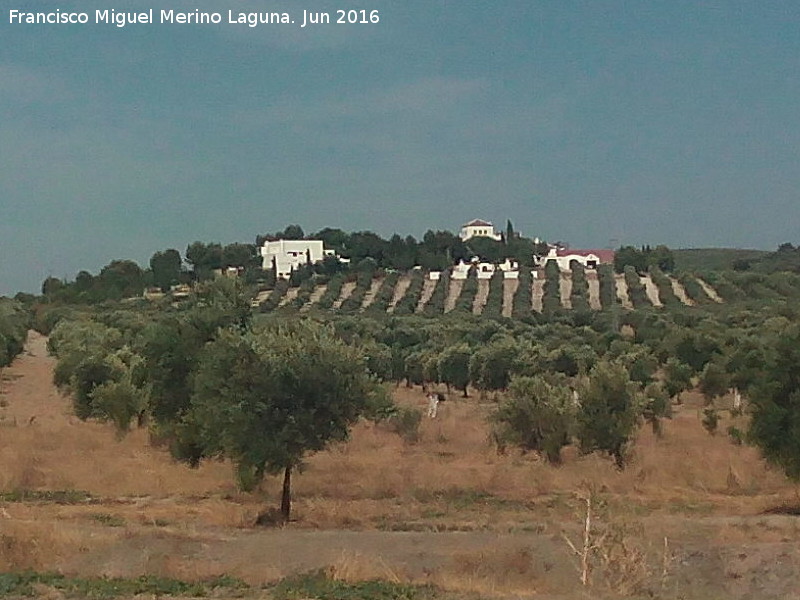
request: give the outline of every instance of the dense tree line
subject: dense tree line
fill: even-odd
[[[71,393],[77,416],[108,420],[121,430],[146,423],[177,457],[194,464],[206,458],[225,456],[235,462],[242,487],[251,487],[267,474],[282,471],[287,487],[305,452],[319,450],[327,441],[341,439],[358,416],[389,410],[377,383],[441,384],[465,396],[476,393],[497,398],[499,405],[493,421],[497,443],[539,453],[557,463],[564,445],[574,444],[583,452],[604,452],[623,468],[635,427],[648,422],[656,433],[683,391],[696,386],[706,400],[704,424],[714,432],[720,411],[729,410],[719,399],[735,386],[749,399],[750,429],[742,434],[792,477],[800,480],[798,348],[800,344],[800,275],[751,270],[699,273],[727,302],[713,303],[692,274],[675,275],[700,307],[689,310],[679,308],[666,273],[671,267],[664,250],[644,248],[622,267],[635,310],[618,310],[611,268],[598,269],[601,301],[606,312],[586,311],[587,282],[582,268],[572,269],[572,311],[561,310],[557,267],[547,268],[543,314],[531,314],[529,269],[522,269],[513,308],[515,320],[501,319],[503,279],[499,274],[491,283],[485,319],[470,315],[478,283],[473,272],[465,282],[453,313],[442,316],[448,273],[435,287],[427,317],[414,315],[428,271],[422,268],[411,271],[411,284],[392,315],[385,314],[399,276],[393,256],[412,257],[411,240],[392,237],[391,251],[376,234],[326,230],[324,235],[357,258],[346,273],[333,264],[300,269],[292,281],[279,282],[261,310],[276,308],[290,285],[300,286],[295,305],[306,305],[314,286],[328,282],[320,307],[333,304],[347,279],[356,283],[356,297],[336,315],[313,311],[315,322],[298,321],[290,311],[253,316],[243,286],[248,278],[203,282],[209,265],[202,252],[225,264],[224,251],[197,242],[189,269],[179,266],[175,251],[156,252],[147,272],[129,261],[113,261],[96,276],[81,273],[71,284],[50,277],[43,286],[45,307],[34,308],[35,321],[48,329],[61,318],[50,338],[50,350],[58,357],[55,382]],[[261,374],[290,373],[321,385],[319,373],[305,371],[295,353],[322,353],[323,363],[346,379],[330,389],[358,402],[337,408],[329,406],[335,396],[320,394],[324,406],[312,405],[310,389],[291,379],[277,383]],[[163,289],[173,285],[176,266],[179,275],[199,282],[192,297],[180,306],[138,307],[112,303],[153,282]],[[18,352],[30,319],[19,303],[0,301],[0,366]],[[437,256],[452,261],[457,254],[448,236],[430,233],[427,264],[437,267]],[[646,298],[639,275],[648,269],[668,310],[654,311]],[[324,422],[288,422],[287,398],[320,415]],[[60,301],[113,301],[92,311],[58,312]],[[375,296],[375,311],[358,311],[376,273],[387,277]],[[254,247],[229,250],[230,266],[254,254]],[[308,444],[299,449],[288,441],[302,435]],[[240,399],[234,406],[215,400],[229,396]],[[475,243],[490,254],[492,239]]]
[[[169,249],[155,252],[150,259],[149,268],[144,269],[133,260],[113,260],[95,275],[84,270],[79,272],[73,282],[49,276],[43,281],[41,291],[45,301],[52,303],[93,304],[140,296],[146,288],[154,287],[166,292],[176,285],[208,280],[215,277],[215,273],[230,267],[236,268],[250,282],[270,279],[271,273],[261,271],[261,260],[252,244],[235,243],[226,245],[196,241],[187,247],[184,260],[177,249]]]
[[[667,246],[661,245],[651,248],[648,244],[638,249],[632,246],[624,246],[615,251],[614,268],[617,273],[623,273],[626,266],[630,266],[640,273],[645,273],[650,267],[655,266],[665,272],[670,272],[674,270],[675,266],[675,261],[673,253]]]
[[[282,239],[307,239],[322,240],[327,248],[332,249],[340,256],[350,259],[353,264],[367,258],[374,259],[378,268],[406,271],[417,265],[427,270],[444,270],[460,260],[469,261],[474,255],[491,262],[501,262],[507,258],[514,258],[527,266],[532,263],[535,248],[532,240],[519,235],[509,222],[500,241],[485,237],[475,237],[465,242],[450,231],[428,230],[419,241],[411,235],[403,237],[397,233],[386,239],[371,231],[349,232],[340,229],[327,227],[321,230],[307,235],[299,225],[291,225],[282,231],[258,235],[255,244],[260,247],[265,241],[274,241]]]
[[[787,242],[780,245],[776,251],[759,258],[753,259],[738,259],[733,262],[732,268],[737,271],[747,271],[752,270],[766,273],[789,272],[800,273],[800,247]]]
[[[241,485],[251,487],[266,474],[281,471],[288,485],[303,452],[259,438],[253,447],[248,440],[258,431],[285,441],[295,426],[277,418],[287,411],[284,394],[306,394],[292,387],[269,391],[272,369],[287,369],[320,384],[334,370],[352,380],[356,375],[336,361],[359,365],[357,371],[374,383],[342,383],[341,394],[355,394],[360,403],[340,414],[322,412],[325,423],[339,423],[331,429],[307,430],[309,452],[324,446],[324,440],[340,439],[355,416],[376,412],[376,380],[408,384],[441,384],[461,395],[496,396],[500,404],[493,420],[497,443],[538,452],[553,462],[560,460],[560,449],[571,443],[584,452],[605,452],[621,469],[627,462],[629,443],[636,428],[648,422],[657,433],[683,391],[697,385],[707,401],[706,421],[710,428],[721,396],[735,386],[750,399],[752,427],[744,436],[763,449],[766,457],[797,478],[800,470],[796,407],[800,384],[795,374],[800,344],[800,311],[795,303],[776,299],[755,307],[708,304],[709,309],[674,311],[633,310],[619,313],[619,325],[628,325],[634,336],[621,333],[607,312],[581,325],[569,313],[529,316],[521,320],[482,319],[463,312],[438,317],[316,313],[315,324],[282,314],[261,315],[254,324],[247,299],[231,288],[234,280],[201,287],[189,303],[146,315],[134,309],[63,320],[52,333],[49,347],[58,358],[55,381],[71,392],[78,416],[109,420],[121,429],[150,422],[155,437],[166,440],[175,456],[194,464],[206,457],[225,456],[234,460]],[[335,348],[324,379],[317,370],[301,371],[300,359],[291,364],[291,352],[318,352],[299,339],[307,334]],[[248,413],[258,407],[257,389],[275,395],[275,413]],[[416,306],[418,292],[412,291],[407,306]],[[233,407],[225,403],[226,395],[241,400]],[[414,272],[420,290],[424,271]],[[225,441],[211,433],[225,431]]]
[[[363,415],[380,415],[391,409],[391,402],[375,378],[365,368],[364,350],[337,337],[332,327],[305,321],[274,321],[254,327],[248,300],[235,280],[224,280],[200,287],[188,303],[147,320],[138,319],[136,313],[120,311],[87,319],[64,320],[55,327],[49,340],[49,349],[58,359],[54,375],[55,384],[71,393],[76,416],[83,419],[96,418],[113,423],[120,431],[149,422],[154,438],[163,440],[176,457],[194,466],[205,458],[224,457],[235,463],[238,480],[243,489],[252,489],[266,474],[282,472],[285,477],[280,509],[282,519],[289,519],[291,476],[307,453],[321,450],[328,442],[346,439],[350,426]]]
[[[23,349],[31,319],[29,311],[19,302],[6,298],[0,297],[0,367],[8,366],[11,362]]]

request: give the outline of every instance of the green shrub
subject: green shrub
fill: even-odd
[[[399,315],[409,315],[413,314],[419,302],[423,290],[425,278],[425,271],[422,269],[413,269],[411,276],[411,282],[403,297],[400,299],[395,307],[394,314]]]
[[[272,590],[272,596],[276,600],[296,600],[308,598],[314,598],[320,600],[414,600],[432,595],[430,588],[378,580],[351,583],[330,578],[324,570],[288,577],[278,583]]]
[[[601,305],[603,309],[611,309],[618,301],[616,291],[616,284],[614,276],[614,272],[612,266],[608,264],[603,264],[598,267],[597,271],[599,283],[600,299]]]
[[[660,301],[666,307],[678,307],[682,306],[682,302],[674,293],[670,279],[657,267],[651,265],[649,272],[652,280],[657,288]]]
[[[471,314],[475,298],[477,294],[478,287],[477,273],[474,268],[469,271],[467,278],[463,282],[462,288],[454,306],[453,313],[467,314]]]
[[[422,411],[416,408],[410,407],[399,407],[396,412],[387,419],[387,425],[392,432],[397,434],[405,441],[409,443],[416,443],[419,439],[419,430],[422,418]]]
[[[343,286],[347,279],[347,274],[343,273],[336,273],[329,281],[325,291],[318,301],[317,306],[320,309],[330,309],[339,297]]]
[[[561,449],[571,443],[571,436],[575,426],[576,410],[569,388],[565,384],[553,385],[542,377],[517,377],[512,380],[506,397],[490,418],[492,426],[492,438],[502,452],[509,445],[520,447],[523,451],[534,451],[540,453],[551,464],[561,464]]]
[[[450,270],[445,270],[441,272],[440,277],[428,302],[423,309],[423,314],[430,316],[442,315],[444,311],[444,306],[450,282]]]
[[[357,312],[361,308],[365,296],[372,284],[375,271],[372,269],[363,269],[358,272],[356,280],[356,285],[349,297],[345,299],[340,307],[341,311],[350,313]]]
[[[502,316],[503,300],[503,272],[497,269],[489,281],[489,291],[486,303],[483,309],[482,316],[490,318],[499,318]]]
[[[260,306],[260,312],[264,313],[266,312],[270,312],[276,309],[287,292],[290,286],[290,282],[288,280],[280,279],[276,283],[271,294]]]
[[[531,312],[531,292],[532,278],[530,268],[521,268],[519,275],[518,286],[513,298],[512,317],[519,319],[530,316]]]
[[[584,267],[576,261],[572,261],[571,266],[572,288],[570,298],[573,310],[579,312],[590,312],[589,298],[589,290]]]
[[[551,316],[555,314],[560,313],[562,308],[560,290],[560,270],[556,262],[551,260],[546,263],[545,270],[545,280],[543,288],[542,308],[545,315]]]
[[[624,268],[625,283],[626,282],[630,299],[635,309],[640,309],[653,306],[648,298],[639,274],[634,267],[629,265]]]
[[[372,302],[365,310],[366,314],[374,315],[387,313],[386,312],[393,297],[394,291],[400,276],[400,272],[391,272],[385,277]]]

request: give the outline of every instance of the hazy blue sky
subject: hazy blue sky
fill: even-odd
[[[45,276],[72,277],[82,268],[94,272],[114,258],[132,258],[145,265],[155,249],[184,249],[190,241],[252,241],[256,235],[298,222],[308,232],[327,226],[420,236],[429,228],[455,230],[476,216],[503,226],[507,217],[526,235],[569,241],[575,248],[662,242],[674,247],[732,246],[772,249],[783,241],[800,242],[800,6],[796,1],[570,0],[362,0],[355,4],[314,0],[72,0],[7,0],[0,13],[0,294],[36,290]],[[299,20],[295,25],[105,25],[9,25],[9,9],[83,11],[124,6],[129,9],[203,9],[216,12],[286,10]],[[380,24],[298,27],[303,11],[333,11],[337,8],[379,9]]]

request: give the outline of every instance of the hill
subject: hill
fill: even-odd
[[[697,249],[678,249],[672,250],[675,260],[675,269],[679,271],[698,271],[727,270],[733,268],[734,261],[741,260],[751,261],[763,258],[768,255],[768,251],[749,249],[721,248],[701,248]]]

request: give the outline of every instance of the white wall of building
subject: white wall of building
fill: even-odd
[[[325,256],[333,255],[333,250],[325,251],[322,240],[278,240],[278,241],[266,241],[260,249],[260,254],[262,258],[262,268],[267,270],[272,268],[274,259],[278,278],[288,278],[293,270],[309,262],[313,264],[322,260]]]
[[[465,241],[473,237],[487,237],[499,241],[502,239],[501,234],[495,232],[492,223],[483,221],[477,220],[464,225],[461,229],[459,236],[462,241]]]
[[[594,254],[571,254],[559,255],[555,248],[551,248],[548,254],[544,258],[542,262],[545,264],[551,261],[555,261],[561,271],[569,271],[571,261],[576,261],[586,268],[596,268],[601,262],[600,257]]]

